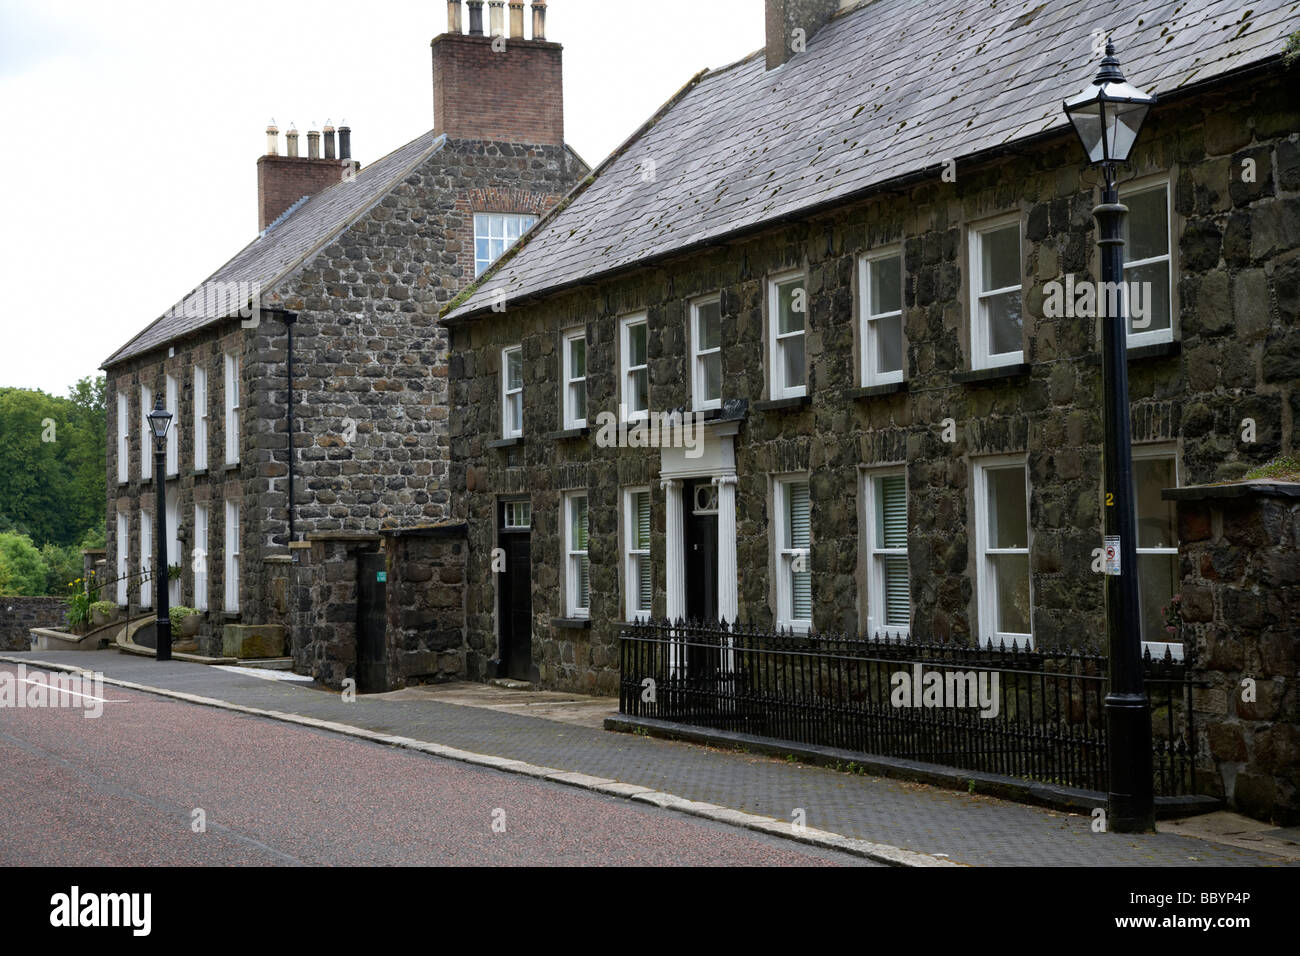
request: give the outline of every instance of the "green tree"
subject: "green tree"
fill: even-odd
[[[0,594],[30,596],[40,595],[46,593],[48,569],[40,553],[28,536],[14,533],[0,534]]]

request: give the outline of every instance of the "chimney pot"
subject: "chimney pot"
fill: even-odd
[[[320,131],[313,129],[308,131],[307,137],[308,141],[308,159],[320,159]]]
[[[469,34],[479,36],[484,35],[483,24],[483,0],[467,0],[469,11]]]
[[[350,127],[343,125],[338,130],[339,152],[339,158],[346,161],[351,159],[350,133],[351,133]]]
[[[533,0],[531,7],[533,15],[532,34],[532,39],[537,40],[545,40],[545,34],[546,4],[545,0]]]
[[[291,158],[297,158],[299,155],[299,133],[296,128],[292,123],[286,134],[287,156]]]
[[[488,4],[490,13],[490,35],[494,37],[505,37],[505,25],[504,14],[505,0],[488,0]]]
[[[509,0],[509,19],[510,39],[524,39],[524,0]]]
[[[452,33],[459,34],[463,32],[462,23],[462,11],[463,9],[461,0],[448,0],[448,25],[447,32]]]
[[[273,118],[266,129],[267,139],[267,155],[275,156],[278,155],[278,129]]]
[[[332,160],[336,158],[336,149],[335,128],[327,119],[327,123],[323,129],[324,137],[324,158]]]

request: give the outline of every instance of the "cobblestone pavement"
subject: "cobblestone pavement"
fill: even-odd
[[[1090,818],[902,781],[851,774],[677,742],[616,733],[515,714],[424,699],[360,698],[349,704],[337,693],[295,682],[274,681],[197,664],[155,661],[116,653],[42,651],[2,655],[0,659],[47,662],[99,671],[106,677],[253,707],[337,722],[370,730],[612,779],[778,819],[790,821],[796,808],[805,810],[807,826],[929,854],[946,854],[955,862],[973,865],[1037,866],[1104,865],[1242,866],[1285,865],[1289,862],[1271,855],[1173,834],[1129,835],[1092,832]]]

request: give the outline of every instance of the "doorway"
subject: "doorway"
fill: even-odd
[[[529,501],[504,501],[499,503],[498,524],[498,553],[494,555],[493,570],[498,576],[498,608],[499,636],[498,675],[522,681],[534,681],[532,657],[531,560],[531,510]]]
[[[358,571],[358,603],[356,676],[358,693],[381,693],[388,691],[386,638],[387,624],[386,591],[387,556],[384,552],[364,552],[357,555]]]

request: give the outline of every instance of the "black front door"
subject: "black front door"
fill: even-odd
[[[531,601],[531,562],[530,533],[528,529],[508,528],[503,514],[499,539],[500,553],[495,556],[498,579],[500,638],[498,675],[524,681],[532,680],[531,629],[532,622]]]
[[[358,555],[358,575],[357,668],[357,693],[380,693],[388,690],[386,640],[387,617],[386,608],[386,555],[382,553],[363,553]]]
[[[709,509],[715,499],[716,489],[708,479],[687,483],[683,490],[685,495],[686,601],[686,615],[689,620],[711,623],[717,621],[717,567],[718,517],[715,508]]]

